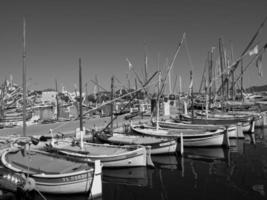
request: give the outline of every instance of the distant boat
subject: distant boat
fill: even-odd
[[[4,151],[1,157],[1,161],[5,167],[15,172],[27,174],[32,178],[32,183],[40,192],[58,194],[66,194],[91,192],[91,196],[95,197],[102,195],[102,184],[101,179],[102,169],[100,161],[96,161],[90,165],[87,163],[79,163],[57,156],[53,156],[47,152],[32,150],[27,151],[25,155],[23,149],[19,148],[12,148]]]
[[[240,125],[240,131],[238,125],[233,124],[231,125],[226,126],[222,125],[204,124],[195,124],[179,122],[178,121],[176,122],[173,120],[165,120],[163,121],[158,121],[159,126],[163,128],[178,129],[192,129],[203,130],[212,131],[216,130],[220,128],[225,129],[228,131],[228,137],[231,138],[244,138],[242,127]],[[155,126],[155,122],[153,122],[154,127]]]
[[[183,136],[183,143],[185,147],[189,146],[194,147],[200,147],[217,146],[221,146],[228,145],[227,138],[225,138],[225,129],[218,129],[214,131],[197,130],[193,129],[167,129],[159,128],[158,130],[154,127],[152,127],[144,125],[132,125],[131,128],[133,132],[145,135],[156,136],[172,138],[180,138],[182,134]]]
[[[225,118],[213,117],[207,117],[209,118],[201,117],[195,117],[192,119],[193,118],[189,115],[184,114],[180,114],[179,118],[176,119],[177,122],[189,122],[193,124],[204,124],[223,125],[229,125],[233,124],[242,123],[242,128],[243,132],[247,132],[251,131],[253,123],[253,116],[232,117]]]
[[[74,144],[72,138],[66,138],[64,139],[57,139],[56,142],[51,141],[50,151],[54,151],[62,154],[70,156],[78,161],[85,161],[100,160],[104,167],[133,167],[142,166],[153,165],[150,156],[150,152],[148,152],[144,146],[138,145],[124,145],[124,146],[105,144],[100,144],[83,142],[83,148],[78,144]]]
[[[96,136],[103,142],[120,145],[139,145],[150,146],[151,148],[151,155],[160,154],[171,154],[176,152],[177,145],[177,141],[175,139],[167,138],[162,138],[150,136],[146,136],[134,134],[118,133],[112,133],[114,134],[100,133]]]

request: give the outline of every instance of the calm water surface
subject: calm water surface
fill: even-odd
[[[201,199],[232,200],[243,199],[241,200],[267,199],[267,130],[258,129],[255,134],[256,138],[256,144],[251,144],[251,138],[247,135],[245,140],[231,140],[232,146],[229,150],[221,148],[217,148],[185,149],[185,154],[183,158],[177,155],[167,156],[156,156],[152,157],[155,164],[155,168],[147,168],[109,169],[103,169],[103,193],[102,200],[140,200],[144,199],[159,200],[194,199],[199,200]],[[88,197],[84,195],[58,196],[45,195],[45,199],[69,199],[76,200],[87,199]],[[34,199],[44,199],[40,196],[36,195]]]
[[[256,144],[251,144],[249,135],[245,140],[231,140],[233,146],[228,151],[221,148],[197,149],[185,149],[185,154],[184,158],[177,156],[154,156],[153,160],[156,166],[155,169],[136,169],[125,171],[120,177],[115,174],[112,180],[112,172],[108,171],[108,174],[104,170],[103,199],[108,200],[126,200],[147,199],[160,200],[189,199],[218,199],[226,200],[231,199],[246,199],[250,200],[255,199],[267,199],[267,129],[264,130],[258,129],[255,134],[256,138]]]

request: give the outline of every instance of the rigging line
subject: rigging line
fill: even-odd
[[[242,74],[241,72],[240,74],[236,80],[235,79],[234,86],[238,80],[242,77],[244,73],[248,68],[251,64],[252,63],[257,59],[255,58],[259,58],[259,56],[263,54],[265,50],[263,49],[262,49],[260,54],[260,52],[255,56],[251,59],[251,60],[246,66],[243,70]]]
[[[156,71],[147,81],[143,84],[141,89],[147,87],[145,86],[149,85],[150,81],[160,72]],[[125,104],[121,110],[122,110],[122,111],[126,109],[132,102],[137,96],[138,94],[137,92],[130,100],[126,105]],[[113,119],[113,120],[108,123],[102,130],[102,131],[99,132],[101,132],[105,130],[113,123],[113,121],[117,119],[119,115],[116,115]]]
[[[45,197],[36,187],[35,190],[44,200],[47,200],[47,198],[45,198]]]
[[[202,91],[202,87],[205,79],[205,74],[207,69],[208,63],[208,56],[205,60],[204,65],[204,67],[202,75],[202,79],[200,84],[199,93]]]
[[[170,73],[168,72],[171,71],[171,70],[173,66],[177,56],[180,50],[184,40],[185,40],[186,36],[186,35],[184,32],[182,38],[177,47],[171,63],[170,64],[166,74]],[[163,92],[165,88],[165,85],[164,87],[167,77],[167,74],[164,79],[163,80],[163,84],[158,95],[157,99],[159,99],[159,98]]]
[[[91,82],[95,84],[95,86],[96,86],[107,92],[107,90],[95,81],[94,80],[90,80]],[[99,91],[98,90],[98,92],[99,92]]]
[[[95,110],[97,110],[104,106],[122,98],[138,92],[139,91],[143,90],[143,89],[148,87],[157,82],[157,80],[153,81],[155,82],[148,83],[148,84],[144,86],[142,84],[142,87],[132,92],[130,92],[126,94],[119,97],[112,99],[114,100],[108,101],[105,103],[104,103],[97,107],[89,110],[90,111],[86,111],[86,112],[82,114],[85,115]],[[61,128],[67,124],[71,123],[73,121],[67,121],[52,129],[54,131],[59,129],[60,128]],[[153,76],[155,76],[154,74]]]
[[[261,31],[264,26],[265,21],[266,23],[267,17],[267,16],[266,16],[263,21],[258,28],[252,38],[249,42],[245,49],[239,57],[240,58],[244,57],[247,53],[248,53],[249,49],[255,41],[258,36],[261,32]],[[241,60],[242,59],[238,59],[233,65],[232,63],[232,67],[230,69],[230,73],[231,73],[236,70]],[[225,79],[217,91],[218,94],[220,92],[222,88],[225,84],[227,80]]]

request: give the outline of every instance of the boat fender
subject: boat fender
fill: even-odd
[[[36,184],[34,179],[29,177],[27,177],[25,181],[25,185],[23,189],[25,191],[33,191],[31,190],[35,189]]]

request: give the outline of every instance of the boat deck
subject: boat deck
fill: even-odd
[[[55,157],[32,151],[24,153],[23,151],[19,151],[10,153],[6,156],[7,161],[14,167],[21,170],[25,171],[26,170],[30,173],[35,173],[56,174],[71,173],[79,170],[88,169],[88,165],[71,161],[69,160],[64,159],[60,159],[60,157]]]

